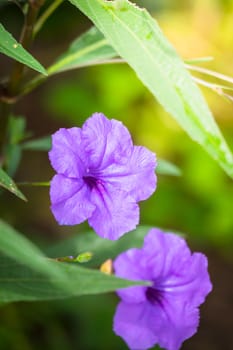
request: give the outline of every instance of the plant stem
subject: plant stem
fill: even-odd
[[[3,96],[0,108],[0,165],[4,167],[5,159],[4,149],[7,142],[7,134],[8,120],[11,113],[12,107],[12,101],[15,102],[16,100],[14,97],[19,93],[19,89],[23,74],[24,66],[22,62],[14,61],[12,72],[10,76],[8,86],[4,87]],[[45,0],[28,0],[28,8],[25,17],[24,25],[23,26],[20,37],[20,42],[25,49],[29,47],[32,41],[33,37],[33,30],[37,15],[40,8],[43,4]]]
[[[19,42],[20,42],[25,49],[27,49],[30,45],[32,41],[33,37],[33,30],[37,15],[40,8],[43,4],[45,0],[29,0],[29,6],[25,18],[24,26],[23,26]],[[25,65],[21,62],[15,61],[10,79],[9,86],[9,91],[11,95],[15,95],[18,91],[22,76]]]
[[[42,187],[46,187],[50,186],[50,181],[46,182],[17,182],[17,186],[29,186]]]
[[[229,76],[227,76],[223,74],[201,67],[194,66],[189,64],[185,64],[185,67],[190,70],[196,71],[202,73],[216,78],[221,80],[226,81],[232,84],[233,84],[233,78]]]
[[[0,102],[0,167],[2,167],[4,168],[5,159],[4,154],[4,147],[7,137],[8,119],[9,114],[10,116],[10,105],[4,102]]]
[[[44,24],[49,17],[57,8],[64,0],[56,0],[52,2],[52,3],[39,18],[36,23],[34,27],[33,34],[33,36],[34,38],[41,29]]]
[[[18,98],[20,98],[33,90],[37,87],[47,79],[54,75],[58,73],[62,73],[64,71],[57,71],[59,72],[54,71],[56,63],[54,63],[54,64],[47,68],[48,76],[41,75],[43,74],[38,75],[30,81],[26,83],[22,86],[19,96],[18,94]],[[115,59],[103,60],[99,62],[94,62],[83,64],[79,66],[75,67],[75,69],[84,68],[84,67],[102,65],[107,64],[111,64],[126,63],[124,60],[119,58],[120,59]]]
[[[23,86],[22,86],[19,96],[18,94],[18,98],[20,98],[25,95],[32,91],[33,90],[47,79],[48,77],[41,74],[42,75],[38,75],[30,81]]]

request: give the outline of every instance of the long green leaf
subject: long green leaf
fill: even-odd
[[[25,237],[18,232],[12,227],[8,224],[1,220],[0,221],[0,252],[4,255],[13,259],[19,263],[29,266],[34,270],[41,273],[46,273],[44,274],[51,277],[55,276],[53,270],[50,270],[50,266],[47,261],[46,256],[32,243]]]
[[[26,121],[24,117],[11,115],[8,122],[8,141],[5,148],[5,165],[7,174],[11,177],[13,177],[20,163],[21,158],[22,154],[22,151],[19,145],[19,142],[25,137]]]
[[[22,192],[20,191],[12,179],[12,178],[9,177],[5,171],[2,171],[4,170],[0,168],[0,187],[2,187],[6,189],[11,192],[18,197],[23,200],[26,201],[26,199]]]
[[[64,277],[59,279],[55,276],[51,281],[46,275],[37,273],[26,266],[18,264],[15,261],[4,256],[0,256],[0,302],[25,301],[51,300],[83,295],[104,293],[135,285],[147,285],[150,283],[139,281],[129,281],[105,274],[98,271],[85,268],[65,263],[53,262],[49,263]],[[59,284],[63,285],[63,288],[58,286]]]
[[[117,56],[116,51],[111,47],[98,29],[93,27],[75,40],[70,46],[67,52],[64,53],[53,65],[48,68],[48,73],[49,75],[57,73],[64,71],[73,69],[84,66],[96,64]]]
[[[90,294],[102,293],[134,285],[143,284],[149,284],[146,282],[136,281],[129,281],[117,278],[114,276],[109,276],[98,271],[88,269],[75,265],[50,260],[33,244],[7,224],[0,220],[0,302],[6,302],[24,300],[43,300],[64,298],[81,295]]]
[[[4,28],[2,24],[0,24],[0,53],[2,53],[18,61],[39,72],[45,75],[47,75],[47,73],[44,67],[30,54],[22,47],[22,45],[17,42],[8,31]]]
[[[125,59],[128,63],[135,71],[141,80],[149,89],[165,109],[168,112],[173,116],[190,137],[204,147],[204,148],[219,164],[226,172],[229,176],[233,177],[233,156],[224,139],[199,89],[192,80],[191,76],[185,68],[184,64],[174,49],[162,33],[157,23],[145,9],[141,9],[131,3],[127,0],[117,0],[113,1],[99,0],[68,0],[93,21],[96,26],[101,30],[110,45],[112,45],[121,57]]]

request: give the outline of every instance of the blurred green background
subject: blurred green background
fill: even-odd
[[[27,129],[36,137],[52,134],[60,127],[81,126],[85,119],[96,111],[102,112],[110,118],[122,120],[133,136],[134,142],[148,147],[156,153],[158,158],[166,159],[176,164],[182,171],[182,177],[158,176],[158,186],[154,195],[141,205],[141,223],[185,233],[188,240],[193,249],[205,252],[209,258],[209,269],[214,286],[214,290],[201,310],[201,326],[199,332],[184,344],[182,349],[228,350],[233,349],[232,320],[233,302],[232,262],[233,244],[233,189],[232,182],[209,156],[198,145],[191,141],[171,117],[167,115],[137,78],[132,70],[124,64],[84,68],[55,76],[20,101],[15,108],[15,115],[24,115],[27,120]],[[112,333],[112,319],[117,301],[115,294],[84,297],[65,301],[37,303],[17,303],[5,306],[0,309],[0,350],[42,350],[80,349],[87,350],[127,349],[122,340]],[[147,8],[158,21],[162,29],[184,59],[207,56],[213,56],[215,60],[201,65],[233,77],[233,0],[198,0],[194,1],[150,0],[142,0],[136,2]],[[87,228],[86,224],[75,227],[59,227],[50,213],[48,188],[25,188],[24,192],[28,199],[28,203],[24,203],[4,191],[0,205],[1,217],[42,247],[78,233]],[[90,22],[66,1],[55,12],[38,35],[32,48],[33,53],[46,67],[67,48],[70,42],[90,26]],[[25,151],[16,176],[16,181],[48,181],[53,175],[46,153]],[[233,150],[233,105],[212,91],[201,88],[229,144]],[[0,19],[7,29],[18,39],[19,31],[22,25],[23,17],[18,7],[11,0],[0,4]],[[11,61],[1,56],[1,76],[5,76],[11,70]]]

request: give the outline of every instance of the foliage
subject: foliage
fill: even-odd
[[[198,232],[201,221],[204,237],[196,234],[196,239],[202,243],[208,241],[231,250],[233,224],[231,214],[232,189],[228,184],[233,175],[233,155],[199,88],[194,80],[208,87],[229,100],[230,96],[232,79],[199,66],[205,63],[206,58],[183,60],[162,31],[158,23],[148,11],[127,0],[69,0],[72,11],[78,14],[84,22],[87,17],[93,24],[72,41],[62,53],[56,56],[52,54],[52,64],[47,64],[48,60],[37,54],[31,54],[33,40],[37,41],[50,24],[50,17],[54,10],[62,4],[60,0],[53,1],[15,1],[25,18],[19,41],[14,40],[7,23],[0,24],[0,52],[11,60],[13,65],[8,77],[1,82],[0,157],[0,193],[2,197],[2,218],[0,222],[0,247],[1,281],[0,302],[27,301],[60,299],[89,294],[100,294],[133,285],[147,284],[141,281],[128,281],[96,271],[106,259],[111,259],[130,247],[141,246],[148,225],[166,226],[173,225],[180,231]],[[38,179],[34,183],[30,177],[30,171],[23,172],[24,156],[30,152],[38,159],[51,148],[51,136],[37,135],[40,120],[32,132],[27,129],[29,124],[26,117],[17,115],[18,102],[24,99],[30,103],[30,93],[44,84],[45,91],[42,103],[48,114],[61,114],[61,119],[56,121],[60,127],[71,122],[80,125],[96,109],[107,110],[111,115],[116,114],[129,127],[137,143],[147,143],[159,156],[157,171],[159,182],[157,195],[142,205],[142,226],[116,242],[103,240],[81,226],[80,233],[58,243],[39,248],[26,237],[13,228],[14,222],[19,226],[21,211],[27,217],[27,204],[14,204],[18,200],[10,194],[13,212],[5,207],[3,199],[8,198],[6,190],[24,201],[31,200],[30,186],[49,186],[50,182]],[[167,148],[165,134],[172,135],[171,129],[178,127],[166,113],[170,114],[182,129],[172,138],[173,159],[161,159],[157,146],[162,148],[161,156],[166,158]],[[191,76],[190,72],[204,73],[209,78],[221,78],[221,83]],[[181,181],[195,204],[182,197]],[[19,219],[13,219],[14,205],[19,208]],[[190,142],[188,137],[202,146],[201,150]],[[43,212],[43,203],[36,203],[30,205],[39,206]],[[153,104],[154,112],[148,112],[148,106]],[[82,72],[86,72],[86,81],[82,81]],[[35,241],[42,245],[40,238],[33,237]],[[156,131],[154,113],[158,116]],[[50,170],[42,174],[50,177]],[[185,208],[186,218],[180,208]],[[23,181],[17,181],[23,173]],[[230,130],[225,135],[230,138]],[[22,192],[20,186],[26,186]],[[152,99],[152,94],[158,104]],[[183,162],[178,160],[183,157]]]

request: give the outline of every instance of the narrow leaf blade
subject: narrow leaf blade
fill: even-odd
[[[199,89],[193,81],[190,75],[175,50],[167,40],[161,31],[157,23],[149,14],[145,9],[141,9],[131,3],[127,0],[108,1],[104,0],[68,0],[93,21],[95,25],[99,28],[109,42],[115,49],[121,57],[125,59],[128,63],[135,71],[141,80],[158,100],[167,112],[171,114],[192,139],[199,143],[219,164],[226,172],[229,176],[233,177],[233,156],[222,135]]]
[[[0,302],[4,303],[13,301],[46,300],[58,299],[81,295],[102,293],[112,291],[134,285],[147,285],[148,283],[144,281],[129,281],[118,278],[114,276],[109,276],[98,271],[88,269],[81,267],[77,264],[74,265],[55,261],[46,257],[37,247],[26,238],[6,223],[0,220]]]
[[[20,62],[44,75],[48,75],[44,67],[28,52],[22,47],[22,45],[17,42],[9,32],[5,29],[1,23],[0,24],[0,53],[4,54]]]
[[[15,260],[16,262],[30,266],[34,270],[41,273],[45,273],[47,275],[53,276],[53,274],[50,275],[49,267],[47,266],[45,256],[36,246],[25,237],[8,224],[2,220],[0,220],[0,253],[6,256]]]
[[[0,168],[0,186],[6,189],[11,192],[15,195],[21,199],[25,201],[27,200],[23,193],[19,190],[14,181],[8,175],[4,170]]]
[[[0,301],[3,303],[17,301],[30,301],[49,300],[60,299],[83,295],[104,293],[135,285],[148,285],[148,282],[142,281],[129,281],[112,276],[107,275],[98,271],[85,268],[65,263],[50,262],[51,267],[60,272],[60,275],[64,277],[59,279],[55,276],[51,281],[45,274],[40,274],[34,271],[27,266],[16,263],[13,259],[8,258],[4,256],[0,256],[0,282],[1,286],[0,291]]]

